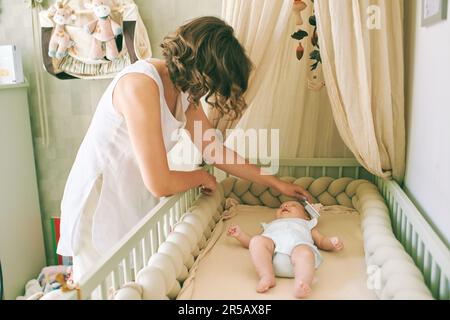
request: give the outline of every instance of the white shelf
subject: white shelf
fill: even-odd
[[[19,295],[23,295],[24,287],[27,281],[36,277],[45,265],[45,254],[35,166],[27,94],[28,82],[22,84],[0,85],[0,258],[3,274],[4,299],[14,299]]]

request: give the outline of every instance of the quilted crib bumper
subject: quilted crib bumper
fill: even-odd
[[[188,277],[189,271],[213,234],[215,226],[222,218],[226,198],[232,198],[243,204],[267,206],[273,208],[278,207],[281,203],[293,199],[283,196],[276,190],[231,177],[226,179],[220,184],[217,192],[211,197],[201,195],[195,203],[175,226],[165,242],[159,247],[158,252],[151,257],[147,266],[139,272],[135,282],[127,284],[114,293],[114,300],[134,299],[175,299],[180,293],[182,284]],[[368,285],[372,285],[379,299],[432,299],[432,295],[426,286],[422,275],[393,233],[389,216],[389,210],[375,185],[365,180],[356,180],[348,178],[335,179],[324,177],[316,179],[287,177],[283,179],[299,185],[310,191],[315,200],[326,206],[341,205],[357,209],[361,215],[361,224],[364,242],[365,258],[368,269]]]

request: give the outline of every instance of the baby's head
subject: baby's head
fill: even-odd
[[[298,218],[308,220],[310,220],[310,216],[306,213],[304,208],[299,202],[295,201],[289,201],[284,203],[283,203],[277,211],[276,214],[277,219],[290,218]]]

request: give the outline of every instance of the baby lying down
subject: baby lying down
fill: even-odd
[[[264,229],[263,233],[252,237],[242,231],[239,226],[231,226],[228,231],[228,235],[237,239],[244,247],[249,249],[253,263],[260,279],[256,291],[263,294],[276,285],[275,276],[287,278],[295,278],[294,295],[298,298],[304,298],[310,294],[315,270],[321,264],[321,256],[318,249],[329,251],[339,251],[343,249],[343,242],[336,237],[325,237],[316,229],[317,219],[311,219],[301,204],[295,201],[290,201],[282,204],[276,213],[276,220],[268,224],[262,224]]]

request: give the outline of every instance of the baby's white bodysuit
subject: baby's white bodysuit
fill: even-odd
[[[291,260],[291,254],[295,247],[302,245],[308,245],[315,254],[315,266],[317,269],[322,260],[319,250],[314,244],[311,233],[311,231],[317,224],[317,219],[307,220],[296,218],[287,218],[285,219],[278,219],[268,224],[264,223],[262,225],[264,231],[262,235],[273,240],[275,247],[273,261],[274,269],[276,276],[290,278],[294,277],[294,273]]]

